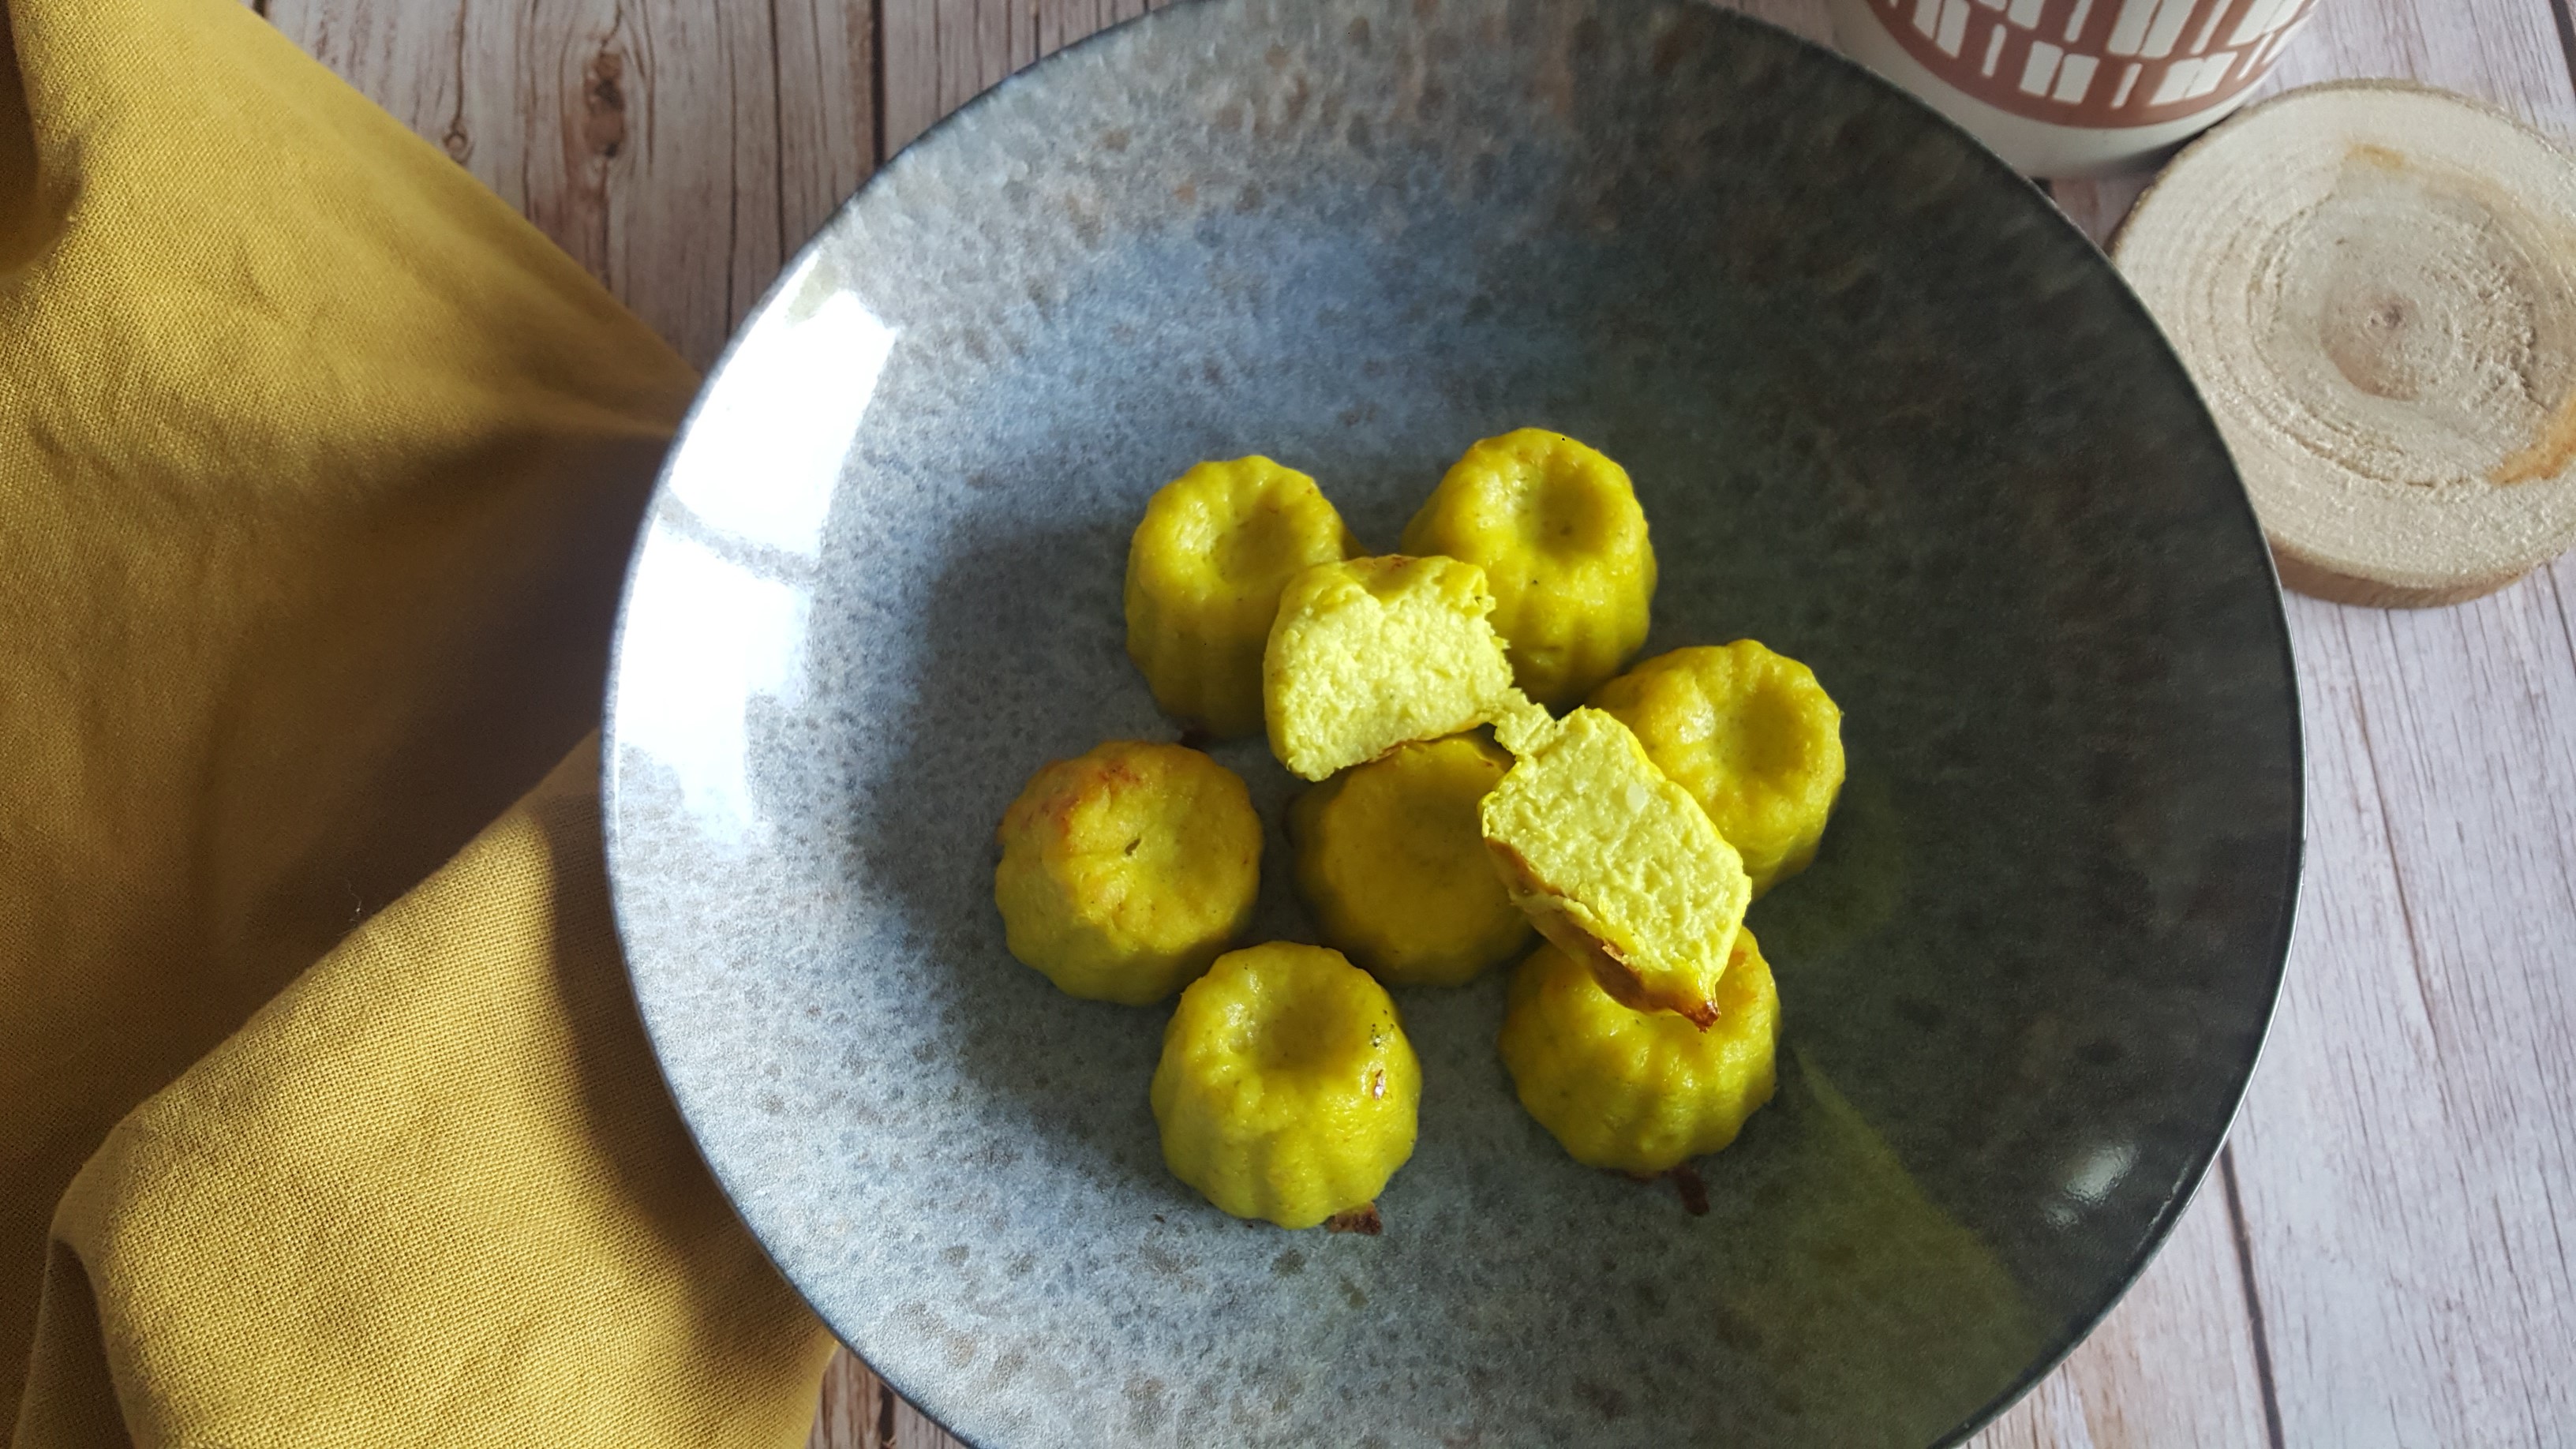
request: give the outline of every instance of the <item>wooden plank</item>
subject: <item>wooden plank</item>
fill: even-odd
[[[2048,189],[2062,210],[2099,245],[2107,247],[2111,236],[2152,177],[2145,174],[2128,174],[2092,180],[2063,180],[2050,183]]]
[[[1143,0],[1036,0],[1036,50],[1043,56],[1110,26],[1142,15],[1148,8]]]
[[[2576,663],[2545,579],[2452,611],[2382,615],[2297,600],[2318,785],[2310,848],[2321,882],[2271,1056],[2283,1068],[2260,1083],[2241,1135],[2249,1150],[2245,1187],[2260,1291],[2273,1324],[2284,1421],[2293,1442],[2501,1442],[2576,1422],[2562,1367],[2576,1358],[2570,1267],[2562,1223],[2576,1164],[2576,1080],[2564,1049],[2576,1011],[2565,969],[2576,934],[2576,868],[2569,859],[2576,766],[2565,722],[2576,715]]]
[[[707,6],[686,0],[545,0],[517,5],[480,0],[271,0],[270,17],[284,32],[462,163],[525,213],[696,365],[710,362],[782,261],[777,62],[766,5]]]
[[[845,1349],[834,1353],[825,1371],[818,1414],[808,1440],[808,1449],[889,1449],[894,1435],[895,1396]]]
[[[890,155],[958,106],[1040,56],[1084,38],[1106,26],[1136,17],[1168,0],[884,0],[883,13],[885,40],[884,90],[886,151]]]
[[[890,156],[937,120],[1010,73],[1035,47],[1036,17],[1024,0],[884,0],[885,149]]]
[[[2576,1356],[2561,1217],[2571,1178],[2568,943],[2576,940],[2576,886],[2565,850],[2576,771],[2563,722],[2576,716],[2576,665],[2557,620],[2538,616],[2543,590],[2527,584],[2520,594],[2427,614],[2382,614],[2293,599],[2311,749],[2310,861],[2301,935],[2280,1017],[2238,1133],[2252,1259],[2272,1346],[2286,1442],[2362,1445],[2540,1442],[2576,1423],[2563,1370]]]
[[[391,5],[369,0],[270,0],[265,6],[252,2],[279,30],[415,132],[441,146],[453,157],[470,165],[470,141],[462,129],[460,32],[461,0],[438,4]],[[492,176],[479,168],[475,173],[490,184]]]
[[[844,1351],[835,1354],[826,1370],[820,1410],[808,1441],[808,1449],[965,1449],[959,1442],[890,1391],[854,1357]]]
[[[873,171],[880,158],[876,138],[877,77],[874,10],[868,0],[777,0],[775,10],[778,237],[789,253],[802,246]]]
[[[2500,595],[2445,611],[2387,613],[2291,600],[2308,714],[2311,785],[2309,887],[2283,1008],[2236,1138],[2251,1263],[2268,1336],[2286,1444],[2563,1443],[2576,1421],[2564,1365],[2576,1361],[2576,1289],[2561,1220],[2576,1203],[2576,1083],[2566,1047],[2576,1023],[2576,751],[2576,649],[2565,601],[2576,576],[2567,562]],[[2576,135],[2576,93],[2548,0],[2494,0],[2425,8],[2396,0],[2333,0],[2283,58],[2275,88],[2346,74],[2401,74],[2482,97],[2559,136]]]
[[[2282,54],[2265,93],[2345,76],[2400,76],[2478,96],[2562,137],[2576,136],[2576,103],[2550,0],[2481,0],[2425,5],[2409,0],[2322,0],[2305,29]]]

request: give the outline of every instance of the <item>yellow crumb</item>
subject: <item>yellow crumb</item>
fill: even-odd
[[[1480,569],[1443,557],[1385,556],[1317,565],[1296,576],[1285,589],[1267,644],[1263,674],[1265,711],[1272,751],[1291,772],[1312,782],[1378,756],[1404,742],[1459,733],[1489,720],[1514,698],[1509,664],[1487,618],[1494,606]]]
[[[1482,829],[1514,898],[1548,938],[1593,967],[1612,996],[1641,1010],[1674,1010],[1705,1028],[1717,1018],[1716,991],[1752,891],[1740,859],[1688,792],[1661,775],[1627,726],[1600,710],[1584,707],[1549,729],[1514,720],[1519,760],[1481,806]]]

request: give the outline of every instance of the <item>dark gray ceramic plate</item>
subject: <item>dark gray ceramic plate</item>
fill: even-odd
[[[1931,114],[1835,59],[1752,22],[1664,0],[1209,0],[1124,28],[1009,81],[891,163],[800,258],[713,379],[670,464],[633,568],[610,703],[607,812],[617,908],[642,1008],[681,1109],[747,1221],[835,1330],[918,1405],[980,1445],[1923,1444],[1962,1432],[2011,1398],[2096,1320],[2162,1238],[2218,1146],[2262,1038],[2289,932],[2300,836],[2297,706],[2276,589],[2239,483],[2183,372],[2102,258],[2033,191]],[[1504,982],[1399,996],[1426,1070],[1420,1149],[1383,1196],[1383,1238],[1294,1234],[1221,1216],[1164,1173],[1145,1094],[1166,1013],[1071,1001],[1007,956],[990,895],[993,824],[1031,770],[1111,737],[1171,738],[1122,652],[1123,549],[1147,494],[1194,460],[1264,451],[1311,472],[1379,548],[1469,440],[1527,423],[1589,439],[1633,471],[1664,568],[1650,651],[1752,635],[1809,662],[1845,706],[1852,779],[1819,863],[1755,909],[1788,1015],[1780,1098],[1701,1172],[1704,1215],[1673,1190],[1579,1169],[1520,1111],[1492,1048]],[[1284,774],[1252,743],[1222,747],[1273,822],[1261,934],[1309,932],[1282,883]]]

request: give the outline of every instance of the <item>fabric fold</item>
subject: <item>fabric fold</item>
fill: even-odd
[[[760,1253],[699,1163],[657,1076],[618,961],[600,851],[594,740],[428,880],[365,923],[226,1042],[116,1126],[60,1203],[20,1442],[90,1444],[121,1422],[137,1444],[793,1444],[806,1433],[829,1340]]]
[[[822,1337],[716,1198],[644,1055],[599,901],[595,811],[576,767],[442,868],[594,728],[618,583],[655,468],[697,381],[685,364],[509,206],[231,0],[0,0],[0,1365],[29,1362],[41,1279],[50,1282],[20,1444],[108,1442],[107,1410],[141,1443],[759,1442],[791,1386],[807,1419]],[[739,1375],[728,1389],[676,1360],[694,1353]]]

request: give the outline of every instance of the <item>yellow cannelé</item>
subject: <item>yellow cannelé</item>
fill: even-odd
[[[1627,723],[1664,774],[1690,792],[1741,856],[1757,896],[1811,863],[1843,782],[1846,765],[1840,737],[1841,711],[1805,665],[1747,638],[1724,646],[1684,647],[1645,661],[1597,690],[1589,702]]]
[[[1156,493],[1132,536],[1124,592],[1128,650],[1163,711],[1221,737],[1253,734],[1262,727],[1261,661],[1282,589],[1294,575],[1314,564],[1341,560],[1357,550],[1343,521],[1311,477],[1258,455],[1229,461],[1199,463]]]
[[[1461,986],[1520,948],[1532,927],[1504,889],[1482,839],[1477,804],[1510,767],[1510,756],[1475,736],[1409,743],[1307,790],[1292,803],[1288,820],[1300,892],[1314,911],[1326,939],[1385,982],[1401,985]]]
[[[1715,1021],[1704,1031],[1670,1012],[1639,1012],[1607,995],[1592,971],[1553,945],[1543,945],[1516,970],[1498,1046],[1524,1106],[1580,1163],[1645,1175],[1731,1144],[1744,1122],[1774,1093],[1779,1004],[1775,983],[1751,930],[1739,930],[1729,967],[1718,986]]]
[[[1371,1203],[1414,1149],[1421,1070],[1385,988],[1334,950],[1275,941],[1226,954],[1184,992],[1166,1033],[1149,1094],[1169,1170],[1226,1213],[1302,1229]]]
[[[1036,773],[1006,812],[998,833],[1004,851],[994,881],[1011,953],[1074,996],[1140,1006],[1162,999],[1201,973],[1246,927],[1258,885],[1262,829],[1242,780],[1206,755],[1177,745],[1112,740],[1075,759],[1051,763]]]
[[[1645,517],[1625,470],[1598,452],[1562,434],[1526,428],[1475,443],[1450,469],[1402,534],[1407,553],[1444,555],[1480,566],[1497,603],[1492,624],[1506,642],[1518,687],[1540,703],[1556,708],[1573,703],[1614,672],[1646,639],[1657,574]]]

